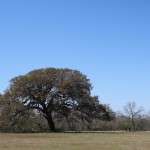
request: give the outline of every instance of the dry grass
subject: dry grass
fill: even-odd
[[[139,132],[137,133],[52,133],[42,134],[44,133],[38,134],[11,134],[1,133],[0,136],[0,150],[150,150],[150,132]]]

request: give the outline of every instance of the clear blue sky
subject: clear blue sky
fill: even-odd
[[[94,88],[92,92],[95,95],[99,95],[101,102],[109,104],[115,110],[121,110],[123,105],[124,105],[129,101],[135,101],[146,109],[150,110],[150,0],[4,0],[0,2],[0,66],[1,70],[0,89],[1,94],[9,85],[9,80],[16,76],[24,74],[34,69],[49,67],[78,69],[91,79],[91,82]]]

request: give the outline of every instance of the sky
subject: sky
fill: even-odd
[[[0,0],[0,66],[1,70],[0,87],[0,93],[3,93],[9,86],[9,81],[16,76],[23,75],[34,69],[47,68],[47,67],[64,68],[76,69],[87,75],[93,85],[92,95],[98,95],[101,103],[109,104],[112,109],[116,111],[120,110],[130,101],[135,101],[138,105],[143,107],[149,111],[150,109],[150,8],[150,0],[20,0],[6,0],[4,1]]]

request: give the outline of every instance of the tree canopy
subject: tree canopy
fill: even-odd
[[[48,123],[49,127],[51,131],[56,132],[54,119],[55,117],[59,118],[63,117],[67,118],[73,114],[78,118],[79,118],[84,122],[85,120],[88,121],[92,118],[97,118],[107,120],[111,119],[111,116],[109,112],[108,107],[100,103],[97,96],[91,96],[92,85],[86,75],[82,74],[80,71],[76,70],[68,69],[47,68],[43,69],[34,70],[24,75],[13,78],[10,82],[10,87],[6,90],[5,94],[4,94],[8,103],[14,101],[23,104],[24,107],[29,110],[33,110],[35,109],[42,112]]]

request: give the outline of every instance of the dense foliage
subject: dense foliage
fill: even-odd
[[[97,96],[91,96],[91,92],[92,88],[90,81],[86,76],[77,70],[65,69],[47,68],[45,69],[34,70],[25,75],[20,76],[13,78],[10,82],[10,86],[1,98],[3,102],[2,105],[6,105],[2,109],[2,122],[11,122],[10,128],[16,124],[16,128],[19,128],[21,126],[17,123],[23,124],[23,122],[30,122],[34,121],[30,118],[38,118],[40,113],[45,120],[47,120],[48,125],[50,130],[54,132],[59,123],[64,121],[68,122],[69,126],[76,122],[81,122],[86,126],[94,119],[106,120],[110,120],[115,117],[113,113],[109,107],[100,103]],[[4,117],[8,119],[8,121],[4,121]],[[8,118],[4,115],[10,116]],[[12,122],[9,118],[13,120]]]

